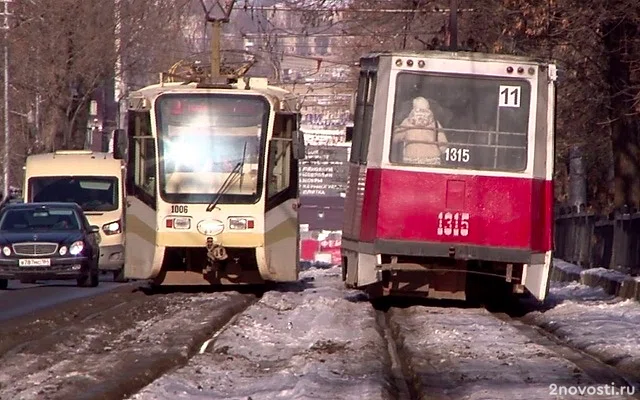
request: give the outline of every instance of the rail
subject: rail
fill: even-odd
[[[636,276],[640,275],[640,212],[624,208],[607,215],[602,215],[573,207],[561,207],[556,209],[554,251],[555,257],[586,268],[594,268],[601,267]]]

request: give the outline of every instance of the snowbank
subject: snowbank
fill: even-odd
[[[628,299],[640,300],[640,277],[632,277],[613,270],[602,268],[583,269],[583,268],[555,258],[551,276],[553,281],[568,282],[575,281],[588,286],[602,288],[606,293]]]

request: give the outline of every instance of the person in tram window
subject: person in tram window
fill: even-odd
[[[409,114],[394,130],[392,140],[394,145],[401,145],[401,160],[405,163],[425,165],[441,165],[441,155],[444,150],[442,143],[447,143],[447,138],[440,124],[436,119],[428,100],[423,97],[415,97],[412,103],[412,109]]]

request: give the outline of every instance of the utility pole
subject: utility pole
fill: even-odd
[[[458,3],[457,0],[450,0],[449,23],[449,43],[450,51],[455,52],[458,50],[457,47],[458,41],[457,36],[458,32],[457,21]]]
[[[120,12],[121,4],[121,0],[114,0],[115,38],[116,59],[114,69],[114,100],[117,104],[116,119],[116,129],[124,129],[125,125],[126,103],[125,98],[127,94],[125,72],[123,66],[123,48],[121,41],[122,18]]]
[[[4,137],[3,160],[3,193],[2,204],[8,199],[10,187],[9,184],[9,170],[10,166],[9,157],[9,138],[10,134],[9,129],[9,102],[8,98],[9,88],[9,67],[8,46],[9,18],[9,4],[13,0],[3,0],[4,6],[4,10],[2,14],[4,16],[3,29],[4,33],[3,37],[4,41],[3,46],[4,44]]]
[[[226,4],[221,4],[220,0],[216,0],[214,4],[207,6],[207,3],[213,3],[212,1],[204,0],[200,0],[202,6],[206,15],[207,22],[211,23],[212,28],[211,43],[211,77],[212,79],[220,77],[221,67],[221,46],[222,24],[229,22],[231,13],[236,0],[227,0]],[[218,11],[222,11],[222,16]]]

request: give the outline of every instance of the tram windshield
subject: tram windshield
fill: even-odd
[[[234,174],[224,191],[226,197],[233,196],[235,201],[244,203],[255,201],[261,188],[261,175],[262,157],[269,113],[269,105],[263,97],[242,95],[192,94],[168,94],[159,97],[156,104],[157,114],[158,142],[160,165],[160,189],[163,196],[177,202],[196,203],[211,201],[211,196],[218,193],[232,171],[242,166],[242,174]]]
[[[527,137],[530,114],[530,83],[522,79],[504,79],[488,77],[407,73],[399,73],[397,77],[393,122],[390,161],[393,163],[433,167],[518,172],[527,168]]]

